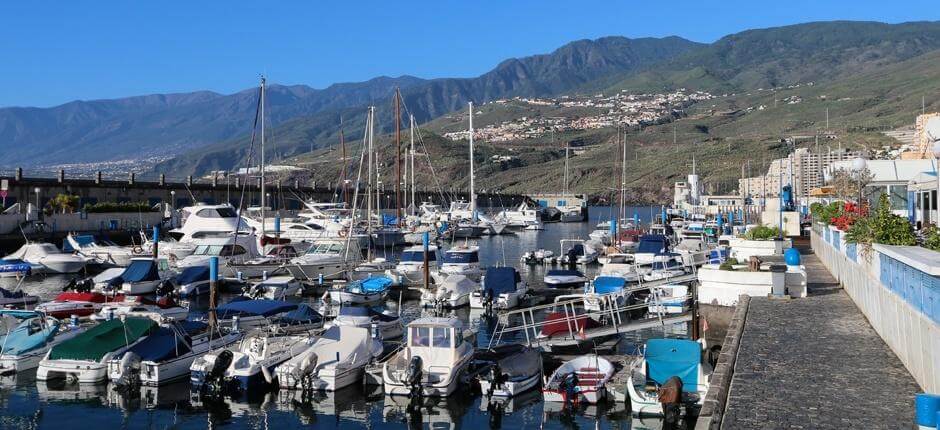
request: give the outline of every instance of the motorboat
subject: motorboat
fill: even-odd
[[[105,321],[117,318],[132,316],[133,317],[149,318],[159,322],[169,320],[183,321],[189,316],[189,309],[170,303],[164,306],[148,303],[142,303],[138,301],[129,301],[127,302],[111,302],[102,305],[100,310],[96,313],[91,315],[90,318],[95,321]]]
[[[176,290],[179,297],[190,298],[202,295],[209,294],[210,290],[210,270],[208,266],[190,266],[182,270],[173,280],[176,286]]]
[[[595,354],[588,354],[573,359],[562,364],[547,380],[542,389],[545,402],[570,403],[581,403],[596,404],[606,398],[606,385],[614,372],[614,367],[609,361]]]
[[[282,271],[286,272],[285,265],[290,264],[290,261],[309,248],[305,247],[301,251],[298,244],[283,244],[269,245],[265,251],[264,255],[250,259],[240,263],[230,263],[228,266],[227,274],[238,277],[240,273],[242,278],[261,278]]]
[[[76,252],[88,258],[89,262],[100,265],[104,267],[124,267],[128,266],[135,255],[132,249],[120,246],[110,241],[96,238],[94,235],[82,234],[82,235],[70,233],[65,239],[63,243],[63,252]]]
[[[389,289],[392,284],[392,279],[386,276],[377,276],[355,281],[343,284],[338,284],[328,291],[330,301],[341,305],[352,304],[371,304],[378,303],[384,300],[387,296]]]
[[[559,220],[564,223],[578,222],[582,222],[586,220],[584,209],[580,206],[565,206],[557,208],[561,212]]]
[[[104,291],[112,291],[127,295],[141,295],[154,293],[166,281],[176,274],[170,270],[169,264],[166,259],[161,259],[155,260],[149,257],[136,257],[131,259],[130,265],[125,268],[121,274],[108,280],[104,286]]]
[[[550,250],[540,248],[540,249],[533,251],[528,251],[522,254],[519,261],[529,264],[543,264],[541,263],[553,264],[557,261],[554,252]]]
[[[463,245],[454,247],[444,251],[442,264],[439,271],[442,276],[457,274],[463,275],[478,281],[482,273],[479,258],[479,247],[474,245]]]
[[[312,345],[315,339],[307,333],[286,335],[264,331],[256,331],[250,333],[238,342],[228,347],[211,351],[195,359],[190,367],[190,382],[193,389],[222,392],[251,393],[262,393],[277,386],[275,370],[278,365],[301,353]]]
[[[310,246],[305,254],[291,260],[287,267],[293,276],[298,279],[312,281],[343,279],[347,271],[357,266],[362,260],[362,254],[358,247],[352,246],[345,240],[331,240],[321,240]]]
[[[667,279],[684,275],[688,272],[687,268],[682,261],[681,255],[677,253],[662,253],[655,256],[653,261],[649,266],[649,270],[645,271],[638,270],[638,273],[642,273],[643,280],[648,282]]]
[[[57,274],[63,274],[76,273],[82,270],[88,262],[87,258],[83,256],[60,251],[55,245],[48,243],[27,242],[16,251],[4,257],[3,260],[19,260],[27,263],[31,265],[31,273],[36,274],[44,273]]]
[[[546,287],[555,289],[578,288],[582,288],[588,281],[584,274],[577,270],[559,269],[552,269],[547,271],[544,277],[544,282]]]
[[[275,371],[280,388],[289,389],[301,389],[307,391],[335,391],[361,381],[365,366],[382,354],[383,348],[381,341],[372,337],[369,329],[349,326],[333,326],[324,332],[306,349],[278,366]]]
[[[195,359],[212,350],[228,347],[241,339],[244,333],[236,330],[224,330],[210,331],[207,323],[195,321],[180,321],[162,325],[154,332],[124,352],[116,355],[108,362],[108,376],[111,382],[120,385],[135,385],[158,386],[188,377],[191,365]]]
[[[596,249],[588,243],[580,240],[561,240],[561,263],[568,265],[575,264],[579,264],[583,265],[593,263],[597,261],[598,253]],[[566,246],[566,243],[574,243],[570,247]]]
[[[36,310],[44,314],[55,318],[62,319],[68,318],[72,316],[81,317],[87,317],[100,310],[105,303],[116,302],[122,302],[126,298],[122,295],[108,295],[96,292],[84,292],[66,291],[56,296],[52,301],[42,303],[36,306]]]
[[[413,246],[404,249],[394,270],[390,271],[389,275],[395,281],[397,285],[406,286],[424,286],[424,246]],[[429,282],[432,282],[432,274],[437,272],[437,264],[439,251],[437,245],[429,245],[427,255],[429,266]]]
[[[373,229],[371,232],[371,238],[374,246],[380,248],[388,248],[400,246],[407,244],[406,243],[404,234],[400,228],[389,226],[384,226],[384,227]]]
[[[496,219],[499,219],[506,223],[507,227],[513,229],[523,229],[530,225],[541,224],[541,223],[537,209],[529,208],[528,204],[524,202],[512,210],[504,210],[497,214]]]
[[[194,266],[208,266],[211,257],[217,257],[220,271],[234,274],[232,267],[234,267],[261,256],[258,247],[258,241],[254,232],[250,232],[194,239],[191,243],[195,245],[194,251],[184,258],[175,261],[176,268],[184,268]]]
[[[15,290],[13,291],[0,287],[0,307],[24,307],[36,304],[39,300],[39,296],[30,295],[21,290]]]
[[[400,315],[388,311],[380,312],[368,307],[356,306],[344,306],[339,309],[338,314],[332,321],[332,325],[337,326],[342,326],[366,328],[372,330],[377,338],[386,341],[402,337],[404,333],[404,327]]]
[[[434,288],[428,289],[423,291],[421,297],[420,302],[423,307],[440,307],[446,309],[453,309],[467,305],[470,301],[470,296],[480,288],[480,284],[463,275],[456,274],[450,275]]]
[[[395,277],[391,276],[392,271],[395,267],[395,263],[387,260],[383,257],[374,257],[370,260],[364,261],[350,271],[348,273],[348,278],[353,281],[358,280],[362,280],[370,277],[379,276],[387,276],[393,280],[393,285],[398,285]]]
[[[585,289],[584,306],[587,311],[598,311],[603,310],[605,299],[601,296],[615,296],[614,302],[622,305],[626,303],[627,299],[627,294],[625,294],[625,289],[627,282],[623,277],[613,276],[597,276],[594,280],[586,285]]]
[[[691,300],[688,285],[672,284],[652,287],[646,300],[648,305],[648,312],[651,314],[680,314],[688,310]]]
[[[28,276],[32,273],[32,265],[22,260],[16,259],[4,259],[0,261],[0,278],[11,277],[16,277],[18,278]]]
[[[81,333],[83,328],[62,323],[59,319],[34,311],[12,310],[0,310],[0,316],[5,327],[0,335],[0,375],[13,374],[23,371],[36,368],[50,348]]]
[[[482,309],[511,309],[517,307],[521,299],[527,295],[528,291],[526,283],[516,269],[512,267],[492,267],[487,269],[483,279],[482,289],[473,292],[470,297],[471,308]]]
[[[122,319],[115,319],[103,322],[70,339],[53,346],[39,364],[36,379],[40,381],[59,379],[65,379],[83,383],[97,383],[107,379],[108,363],[112,358],[130,348],[155,331],[159,325],[151,318],[140,318],[130,317]]]
[[[473,358],[472,332],[465,333],[463,323],[457,318],[423,317],[415,320],[408,324],[407,342],[403,348],[383,364],[382,376],[385,393],[391,395],[445,397],[454,393]]]
[[[488,398],[499,397],[506,398],[516,396],[533,388],[541,382],[542,376],[542,360],[540,350],[521,344],[505,344],[478,351],[473,360],[479,364],[483,363],[490,366],[488,371],[482,373],[479,377],[480,388],[484,396]]]
[[[298,304],[283,301],[263,299],[254,300],[241,297],[218,307],[216,313],[221,325],[225,325],[242,330],[246,330],[270,325],[278,318],[298,309]]]
[[[646,343],[643,355],[630,365],[630,375],[632,383],[626,385],[633,413],[637,415],[651,415],[660,416],[664,415],[663,405],[659,401],[659,388],[666,384],[673,378],[678,378],[681,386],[681,403],[686,406],[703,404],[708,388],[712,369],[703,358],[704,345],[702,342],[683,339],[649,339]]]
[[[244,295],[251,298],[256,299],[264,298],[274,300],[283,300],[290,296],[297,296],[301,294],[303,290],[303,286],[301,282],[289,275],[282,275],[280,276],[273,276],[253,284],[245,289]]]
[[[640,236],[640,241],[634,254],[634,260],[636,264],[650,264],[654,261],[656,256],[669,251],[671,247],[669,239],[665,236],[648,234]]]
[[[481,222],[472,222],[466,221],[464,222],[459,222],[454,225],[452,232],[452,238],[467,239],[474,238],[478,238],[491,232],[489,225]]]
[[[524,228],[524,230],[531,231],[540,231],[544,230],[544,224],[540,221],[538,221],[533,223],[527,224]]]
[[[611,245],[616,233],[612,227],[609,224],[605,226],[604,223],[598,224],[596,228],[588,235],[591,239],[599,242],[605,245]]]

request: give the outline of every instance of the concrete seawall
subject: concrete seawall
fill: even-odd
[[[877,247],[864,252],[845,242],[843,236],[836,231],[823,229],[812,232],[812,248],[823,264],[840,283],[877,333],[897,356],[921,387],[928,392],[940,393],[940,322],[940,304],[937,300],[940,296],[940,281],[937,277],[897,261],[892,255],[892,249],[901,247]],[[910,292],[902,292],[903,296],[897,293],[901,287]]]

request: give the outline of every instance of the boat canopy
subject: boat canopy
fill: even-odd
[[[297,304],[291,303],[285,301],[269,300],[264,299],[252,300],[234,300],[217,308],[219,318],[224,319],[228,319],[237,316],[241,317],[246,316],[264,316],[266,317],[294,310],[297,308]]]
[[[353,282],[348,285],[347,289],[351,291],[358,289],[365,294],[386,292],[393,282],[389,277],[383,276],[376,276]]]
[[[403,252],[399,262],[414,262],[423,263],[424,259],[424,254],[423,250],[407,250]],[[429,249],[428,254],[428,262],[436,262],[436,254],[433,249]]]
[[[147,361],[158,362],[184,355],[191,350],[190,345],[172,329],[167,327],[160,327],[157,331],[150,335],[121,355],[122,356],[128,352],[132,352],[138,355],[142,361]]]
[[[11,291],[4,288],[0,287],[0,298],[7,299],[17,299],[26,297],[28,295],[24,291],[20,290],[16,291]]]
[[[585,255],[585,250],[583,245],[581,244],[576,244],[566,252],[568,255],[581,256]]]
[[[445,252],[443,259],[443,263],[458,264],[466,264],[479,262],[479,256],[477,251],[468,251],[464,250],[460,251],[456,250],[450,250]]]
[[[644,253],[659,254],[669,249],[668,240],[664,235],[644,235],[640,237],[640,241],[636,253]]]
[[[123,320],[117,319],[103,322],[89,329],[85,332],[71,339],[65,341],[53,347],[48,355],[50,359],[86,360],[97,361],[110,352],[133,343],[140,338],[153,332],[158,326],[156,322],[148,318],[127,318]]]
[[[276,319],[275,323],[291,325],[296,324],[312,324],[322,322],[323,318],[321,314],[306,304],[299,304],[296,309],[291,311]]]
[[[625,279],[621,277],[611,276],[600,276],[594,279],[594,292],[597,294],[607,294],[619,292],[623,289],[626,283]]]
[[[118,285],[124,282],[134,283],[160,280],[159,273],[156,260],[151,259],[134,259],[121,275],[109,281],[109,285]]]
[[[683,381],[683,392],[696,392],[698,381],[698,368],[701,363],[701,345],[695,341],[680,339],[649,339],[646,344],[645,358],[647,365],[648,377],[659,384],[664,384],[671,376],[677,376]]]
[[[550,269],[546,274],[546,276],[574,276],[583,277],[584,275],[580,272],[576,270],[562,269]]]
[[[92,235],[71,235],[71,240],[64,240],[62,248],[64,252],[70,252],[77,251],[95,244],[97,239]],[[72,244],[73,240],[79,247],[79,249],[74,248]]]
[[[59,321],[54,321],[50,324],[46,324],[42,317],[33,317],[25,320],[21,322],[14,328],[4,335],[0,335],[0,354],[5,355],[19,355],[33,350],[45,346],[48,340],[55,336],[59,328]]]
[[[176,281],[178,285],[185,285],[209,280],[209,266],[191,266],[186,268],[177,276]]]
[[[507,293],[516,291],[517,285],[521,278],[517,271],[511,267],[491,267],[486,270],[484,278],[484,291],[490,291],[495,296],[503,293]]]

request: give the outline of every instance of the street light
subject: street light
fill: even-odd
[[[862,173],[866,167],[867,162],[863,157],[858,157],[853,160],[852,167],[856,174],[858,186],[858,200],[857,202],[860,207],[862,204],[862,188],[861,177]]]
[[[170,192],[171,196],[171,206],[175,211],[175,202],[176,204],[175,196],[176,192],[175,190],[171,190]]]
[[[934,143],[932,150],[935,159],[937,176],[937,196],[940,196],[940,141]],[[932,199],[934,205],[938,204],[934,201],[936,198]],[[940,216],[938,216],[938,223],[940,223]],[[937,207],[940,209],[940,206]]]
[[[41,191],[39,187],[33,188],[36,195],[36,204],[37,212],[41,212],[40,203],[40,191]]]

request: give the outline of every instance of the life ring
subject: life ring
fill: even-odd
[[[342,237],[346,237],[347,234],[346,230],[340,230],[339,232],[339,236]]]
[[[177,258],[175,254],[170,253],[168,256],[168,261],[173,264],[175,264],[177,260]]]
[[[141,254],[143,253],[143,249],[138,245],[135,245],[132,250],[133,253],[137,254]]]

